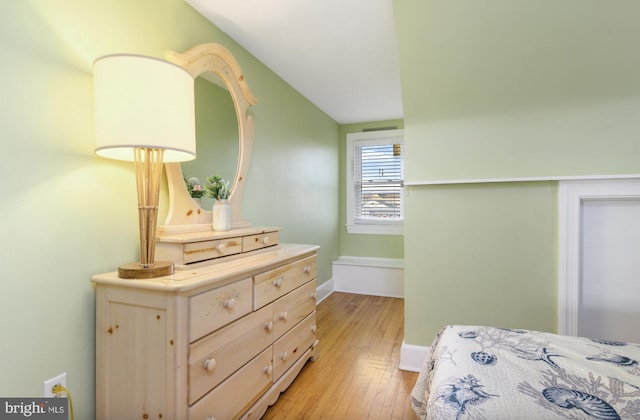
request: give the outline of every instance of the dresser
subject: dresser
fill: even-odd
[[[291,383],[308,360],[314,360],[320,355],[316,334],[316,299],[317,245],[275,244],[273,232],[244,232],[241,239],[215,238],[195,252],[206,257],[188,266],[189,256],[179,262],[184,264],[171,276],[142,280],[121,280],[115,272],[92,276],[96,292],[96,415],[98,419],[155,419],[226,420],[238,418],[258,419]],[[194,247],[170,245],[170,253],[194,255]]]

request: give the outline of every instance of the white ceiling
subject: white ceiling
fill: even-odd
[[[343,124],[398,119],[403,117],[397,52],[392,0],[185,0],[193,7],[337,122]]]

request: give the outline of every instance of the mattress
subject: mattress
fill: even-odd
[[[640,344],[566,336],[536,331],[479,326],[452,325],[442,329],[432,343],[411,396],[412,407],[420,419],[553,419],[558,418],[581,419],[640,419]]]

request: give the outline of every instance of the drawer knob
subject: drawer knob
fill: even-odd
[[[214,417],[206,417],[206,419],[204,420],[216,420],[216,418]]]
[[[312,266],[308,265],[304,267],[304,273],[310,273],[311,271],[311,267]]]
[[[264,367],[263,372],[267,375],[271,375],[273,370],[272,366],[270,365]]]
[[[273,328],[273,322],[271,321],[267,321],[269,322],[266,322],[264,327],[266,331],[271,332]]]
[[[285,351],[280,353],[280,358],[283,362],[284,361],[287,359],[288,355],[289,354]]]
[[[315,324],[310,327],[310,328],[313,333],[316,333],[317,331],[317,327]]]
[[[317,295],[316,291],[315,291],[310,294],[310,298],[315,300]]]
[[[268,245],[270,241],[270,240],[269,236],[265,236],[262,238],[262,242],[264,245]]]
[[[222,244],[217,245],[216,250],[220,253],[224,253],[226,249],[226,248],[225,244],[220,243]]]
[[[284,321],[285,320],[286,320],[288,316],[288,312],[284,311],[285,312],[281,312],[279,316],[279,319]]]
[[[206,359],[204,363],[204,367],[207,371],[211,372],[215,369],[216,365],[216,360],[214,359]]]
[[[234,298],[228,298],[230,299],[226,299],[223,304],[224,308],[230,309],[233,308],[236,302]]]
[[[275,280],[274,279],[273,285],[277,287],[281,287],[283,280],[283,279],[284,278],[280,277]]]

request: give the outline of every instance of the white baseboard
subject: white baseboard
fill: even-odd
[[[329,279],[329,280],[325,282],[316,288],[316,302],[317,304],[321,302],[326,298],[333,293],[334,289],[334,281],[333,279]]]
[[[358,257],[343,256],[332,262],[333,274],[333,291],[382,296],[404,298],[404,268],[402,259]]]
[[[407,344],[403,341],[401,348],[400,355],[400,360],[398,368],[402,370],[410,371],[415,372],[419,372],[423,365],[426,357],[430,347],[411,345]]]

